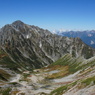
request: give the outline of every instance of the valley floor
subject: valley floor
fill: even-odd
[[[17,74],[14,78],[13,76],[8,83],[0,83],[0,87],[5,89],[10,87],[11,89],[11,90],[10,94],[8,94],[9,95],[72,95],[70,94],[75,95],[95,95],[95,73],[94,66],[93,68],[89,68],[84,71],[77,71],[77,72],[72,74],[68,74],[63,77],[62,76],[58,77],[57,76],[53,77],[53,75],[55,75],[56,73],[56,75],[60,73],[61,69],[57,68],[56,69],[56,70],[52,68],[47,68],[37,69],[32,72],[26,71],[21,74]],[[7,95],[7,94],[0,94],[1,95]],[[66,67],[63,68],[66,69]]]

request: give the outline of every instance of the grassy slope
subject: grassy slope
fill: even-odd
[[[88,60],[85,60],[81,57],[75,58],[71,56],[73,55],[67,54],[66,55],[62,57],[58,60],[52,64],[51,63],[51,67],[58,65],[63,66],[68,66],[69,67],[68,71],[69,69],[69,73],[75,73],[76,71],[86,69],[87,67],[91,67],[95,66],[95,59],[93,59],[95,58],[91,59],[91,62],[88,58]]]
[[[69,54],[68,54],[64,56],[55,62],[51,65],[50,64],[50,68],[54,68],[54,67],[58,66],[57,70],[60,66],[61,68],[67,66],[68,66],[68,70],[67,68],[68,72],[68,74],[71,74],[77,72],[79,70],[81,70],[80,75],[82,76],[80,77],[85,76],[86,76],[92,71],[95,69],[95,59],[89,60],[86,61],[80,58],[71,58],[73,57]],[[86,87],[92,83],[92,85],[95,85],[95,76],[90,76],[86,78],[84,77],[76,81],[65,85],[56,89],[49,94],[50,95],[63,95],[63,93],[64,93],[68,90],[75,86],[76,84],[76,88],[81,89]],[[55,78],[53,74],[53,77],[51,76],[53,78],[54,77]],[[55,75],[56,77],[56,74]]]
[[[69,54],[67,54],[61,58],[49,66],[47,68],[50,68],[48,69],[52,71],[53,70],[60,70],[60,72],[56,73],[53,74],[47,77],[47,78],[51,79],[58,78],[68,75],[74,73],[84,67],[80,66],[82,64],[83,60],[82,58],[74,58]],[[46,68],[45,68],[45,69],[46,69]]]
[[[75,90],[77,88],[78,89],[82,89],[90,85],[91,86],[95,85],[95,76],[94,76],[92,77],[91,77],[84,79],[79,80],[71,83],[58,88],[52,91],[49,95],[62,95],[67,91],[72,88],[73,86]],[[74,86],[75,86],[76,87],[74,87]]]

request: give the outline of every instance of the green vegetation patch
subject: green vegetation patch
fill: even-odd
[[[69,67],[68,71],[69,69],[69,74],[74,73],[79,70],[83,68],[83,67],[79,65],[84,61],[80,58],[71,57],[73,56],[69,54],[66,54],[66,55],[59,59],[55,62],[52,64],[50,65],[52,66],[59,65],[64,66],[68,66]]]
[[[92,83],[94,86],[95,84],[95,76],[93,77],[91,77],[86,79],[81,82],[83,84],[86,86],[90,85]]]
[[[5,89],[1,89],[0,91],[0,95],[12,95],[10,94],[11,88],[7,88]]]
[[[64,76],[68,75],[69,71],[68,70],[68,66],[63,66],[57,65],[52,67],[51,66],[50,71],[55,70],[59,70],[59,72],[51,74],[46,77],[47,79],[51,79],[60,78]]]
[[[76,85],[77,82],[72,82],[74,83],[68,84],[66,85],[58,88],[52,91],[49,95],[61,95],[71,88]]]

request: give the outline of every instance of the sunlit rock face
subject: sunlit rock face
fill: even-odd
[[[95,50],[85,44],[80,40],[82,39],[76,38],[72,38],[59,36],[51,33],[50,31],[46,30],[43,29],[36,26],[27,25],[20,21],[16,21],[11,24],[6,25],[1,29],[0,30],[0,45],[1,49],[5,52],[13,63],[15,63],[15,65],[19,65],[23,67],[20,68],[27,68],[25,69],[34,68],[39,68],[52,63],[54,62],[65,54],[68,53],[72,54],[73,57],[77,57],[81,56],[85,58],[89,58],[95,55],[94,54]]]

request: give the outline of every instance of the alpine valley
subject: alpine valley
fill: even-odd
[[[12,24],[8,24],[1,28],[0,31],[0,95],[72,95],[95,95],[95,49],[91,47],[86,44],[79,38],[64,37],[56,34],[52,34],[50,31],[46,30],[43,29],[33,25],[29,25],[24,23],[23,22],[18,20],[18,21],[13,22]]]

